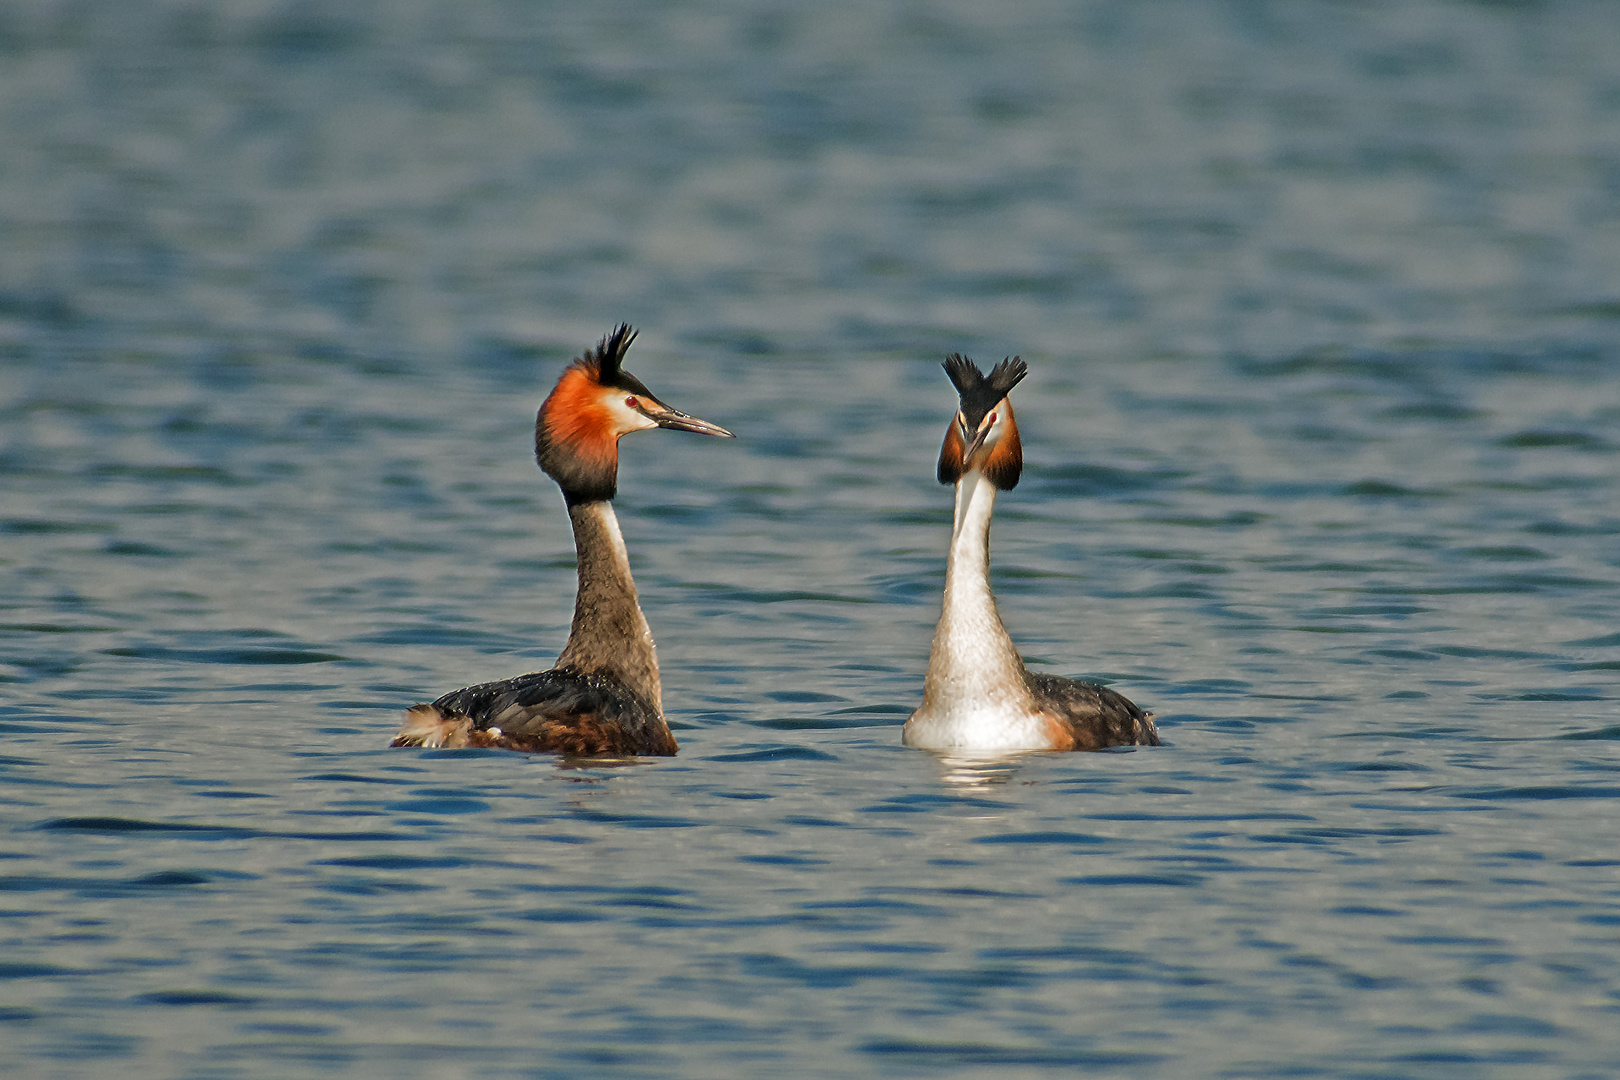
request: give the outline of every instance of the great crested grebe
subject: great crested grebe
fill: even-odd
[[[1159,738],[1149,714],[1118,693],[1104,686],[1028,671],[999,617],[989,581],[989,531],[996,492],[1016,486],[1022,469],[1021,443],[1008,395],[1028,370],[1018,357],[1003,360],[986,377],[971,360],[954,353],[942,365],[960,394],[960,405],[947,430],[938,465],[939,482],[956,485],[954,524],[948,557],[942,614],[933,640],[921,705],[903,727],[903,744],[927,749],[985,751],[1054,750],[1093,750],[1116,745],[1159,745]]]
[[[391,746],[488,747],[589,756],[674,755],[678,746],[662,712],[659,670],[651,631],[640,608],[622,536],[611,503],[616,493],[619,438],[632,431],[665,428],[731,438],[729,431],[670,408],[620,365],[636,332],[622,324],[565,370],[537,415],[535,445],[538,464],[561,487],[572,523],[577,556],[578,588],[570,634],[554,669],[458,690],[408,710]]]

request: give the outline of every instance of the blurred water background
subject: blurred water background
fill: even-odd
[[[0,11],[0,1064],[6,1077],[1610,1077],[1620,1071],[1620,548],[1620,18],[1594,2],[933,2],[9,0]],[[681,756],[619,768],[500,753],[387,751],[399,708],[465,684],[549,666],[571,614],[573,551],[560,496],[531,463],[532,413],[562,364],[623,319],[644,329],[629,367],[671,404],[736,430],[736,443],[658,432],[626,440],[619,503]],[[900,748],[937,612],[951,504],[932,467],[954,396],[937,362],[954,351],[1031,364],[1017,399],[1028,465],[994,530],[995,581],[1012,634],[1039,670],[1104,679],[1160,715],[1164,749],[961,764]]]

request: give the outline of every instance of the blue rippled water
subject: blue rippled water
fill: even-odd
[[[0,1074],[23,1077],[800,1077],[931,1076],[1600,1078],[1620,1072],[1620,630],[1620,26],[1605,3],[564,3],[16,1],[0,15]],[[531,463],[532,413],[562,364],[622,319],[642,327],[631,368],[669,402],[737,431],[735,443],[656,432],[626,440],[619,506],[682,754],[623,766],[496,753],[385,750],[400,708],[467,683],[549,666],[570,618],[574,559],[562,501]],[[1030,362],[1018,399],[1027,472],[998,506],[993,572],[1005,619],[1034,668],[1106,680],[1159,714],[1164,748],[971,763],[901,748],[937,612],[951,502],[932,469],[953,396],[937,362],[954,351]]]

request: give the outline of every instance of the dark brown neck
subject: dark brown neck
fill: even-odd
[[[569,504],[578,562],[578,591],[570,636],[556,666],[578,672],[609,674],[643,697],[661,713],[661,689],[655,647],[649,627],[639,605],[622,536],[610,501],[594,501]]]

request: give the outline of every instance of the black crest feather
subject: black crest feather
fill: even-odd
[[[970,427],[976,427],[986,414],[1027,375],[1027,364],[1019,357],[1009,357],[998,363],[986,377],[974,362],[961,354],[952,354],[943,363],[944,369],[959,392],[961,410]]]
[[[656,400],[656,396],[636,377],[623,369],[622,365],[628,349],[639,333],[627,323],[622,323],[610,334],[605,336],[594,349],[588,349],[573,364],[593,373],[600,385],[619,389]]]
[[[637,332],[627,323],[621,323],[613,332],[602,339],[594,350],[586,350],[581,359],[584,365],[596,369],[599,383],[609,386],[616,385],[621,378],[623,361],[629,347],[637,336]]]

